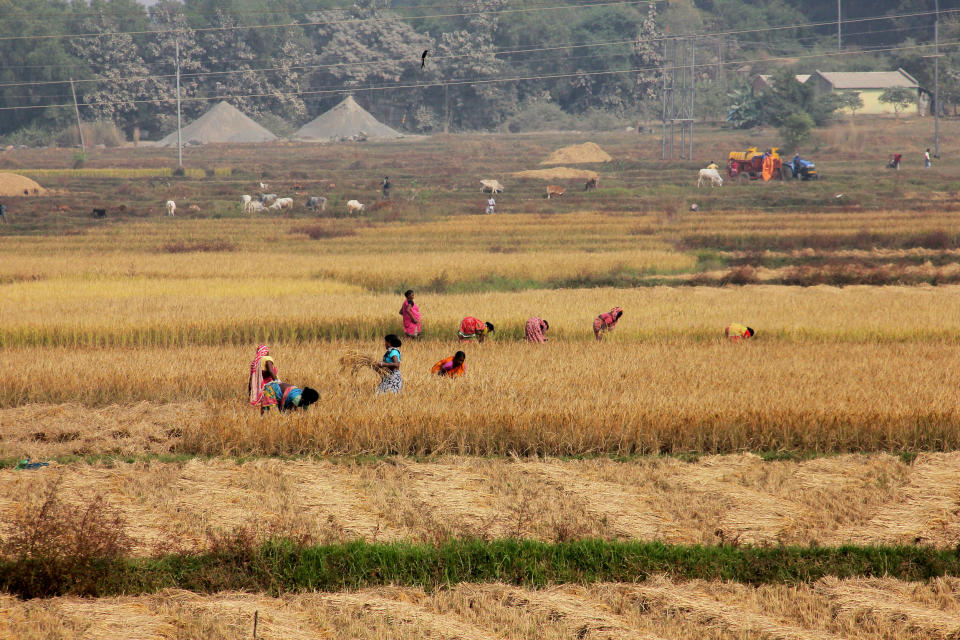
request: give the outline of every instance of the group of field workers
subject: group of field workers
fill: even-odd
[[[251,406],[259,408],[262,413],[307,408],[319,399],[318,391],[307,387],[301,388],[280,381],[278,370],[267,346],[259,345],[250,369],[249,393]],[[376,394],[398,394],[403,390],[401,338],[394,333],[384,336],[385,351],[381,359],[364,362],[382,378],[376,388]],[[406,290],[400,312],[404,336],[415,341],[423,337],[422,316],[413,290]],[[494,324],[472,316],[466,316],[461,320],[457,333],[459,343],[483,343],[487,336],[495,332]],[[434,364],[430,371],[434,375],[451,378],[459,377],[465,374],[466,352],[459,350]],[[614,329],[624,313],[622,307],[616,306],[594,318],[592,326],[596,341],[602,342],[606,333]],[[550,325],[545,319],[535,316],[528,319],[525,325],[525,338],[527,342],[540,344],[548,342],[546,335]],[[753,328],[732,322],[724,328],[725,338],[733,342],[746,340],[756,335]]]

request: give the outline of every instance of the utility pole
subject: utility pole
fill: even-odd
[[[838,51],[842,49],[841,32],[841,26],[842,22],[841,17],[841,0],[837,0],[837,35]]]
[[[70,83],[74,103],[79,135],[81,144],[82,154],[85,157],[85,143],[81,123],[77,100],[75,90],[73,78],[71,76]]]
[[[183,168],[182,155],[181,107],[180,80],[180,66],[179,43],[179,37],[176,41],[176,88],[177,110],[177,130],[178,152],[178,168]]]
[[[938,76],[939,58],[938,37],[939,15],[939,0],[935,0],[935,12],[934,35],[935,42],[934,73],[934,121],[935,125],[934,136],[934,156],[939,158],[939,117],[940,107],[938,91]]]

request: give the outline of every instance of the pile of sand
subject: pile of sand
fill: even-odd
[[[561,148],[555,151],[545,160],[539,163],[543,165],[566,164],[595,163],[608,162],[612,161],[612,157],[596,144],[592,142],[587,142],[580,145],[573,145]]]
[[[33,180],[18,174],[10,173],[0,173],[0,196],[11,196],[40,195],[44,194],[46,190]]]
[[[595,171],[580,169],[574,169],[566,167],[555,167],[550,169],[530,170],[517,172],[512,174],[517,177],[524,178],[548,180],[583,179],[598,178],[599,174]]]
[[[224,101],[214,106],[203,115],[182,130],[182,144],[237,143],[245,143],[264,142],[276,140],[276,136],[228,103]],[[177,132],[175,131],[158,142],[156,146],[177,146]]]
[[[296,140],[338,140],[356,137],[369,139],[378,138],[394,138],[402,136],[399,132],[380,122],[356,102],[352,96],[349,96],[339,104],[302,127],[293,135]]]

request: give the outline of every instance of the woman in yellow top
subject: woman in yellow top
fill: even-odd
[[[734,342],[739,342],[751,338],[755,335],[754,329],[744,325],[736,323],[731,323],[724,329],[725,337]]]

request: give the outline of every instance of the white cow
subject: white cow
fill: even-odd
[[[723,179],[717,169],[708,169],[704,168],[699,170],[697,186],[699,188],[705,180],[709,180],[712,188],[714,186],[723,186]]]
[[[266,211],[266,208],[262,202],[257,201],[253,201],[247,206],[246,212],[253,213],[262,213]]]
[[[279,198],[272,203],[269,208],[274,210],[278,210],[286,208],[293,208],[293,199],[288,197],[283,198]]]
[[[363,212],[365,205],[356,200],[351,200],[346,203],[348,210],[351,214],[358,214]]]
[[[482,179],[481,182],[482,187],[481,191],[484,192],[498,193],[502,193],[504,189],[502,185],[496,180],[491,179],[487,180]]]
[[[243,212],[249,211],[250,204],[252,203],[252,197],[249,195],[241,195],[241,208]]]
[[[174,216],[176,208],[176,203],[172,200],[168,200],[165,205],[167,216]]]

